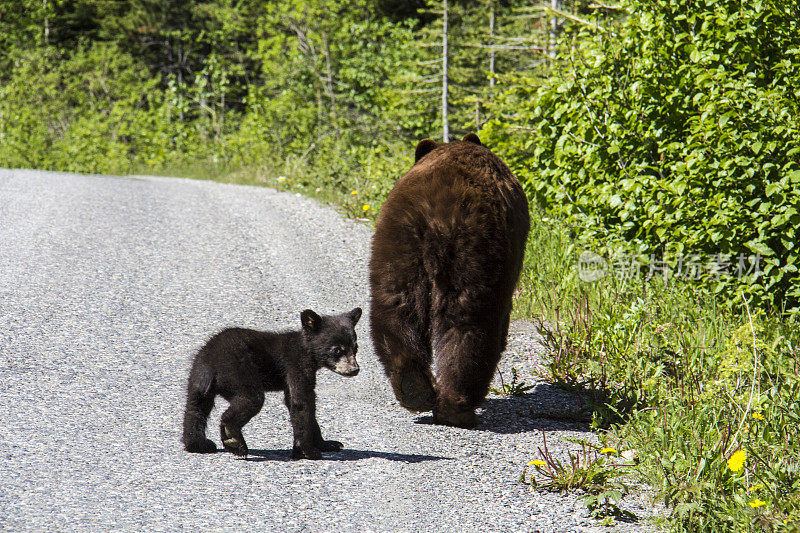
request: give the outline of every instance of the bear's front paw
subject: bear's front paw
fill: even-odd
[[[321,450],[313,448],[304,450],[298,447],[294,447],[292,453],[292,459],[304,459],[317,460],[322,458]]]
[[[339,451],[343,448],[343,444],[341,442],[333,440],[325,440],[320,443],[319,448],[321,451],[328,452],[335,452]]]

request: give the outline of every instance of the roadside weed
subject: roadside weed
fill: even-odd
[[[546,435],[543,430],[543,448],[538,449],[540,458],[530,461],[526,464],[520,477],[520,481],[531,485],[532,490],[541,490],[564,493],[570,491],[579,491],[583,493],[581,497],[591,516],[598,519],[613,518],[629,521],[636,520],[636,516],[632,513],[621,509],[617,504],[630,491],[623,477],[630,473],[630,464],[623,463],[616,449],[607,447],[598,450],[596,446],[584,440],[571,440],[581,446],[581,452],[568,452],[568,461],[563,462],[554,456],[547,447]]]
[[[527,385],[523,380],[518,380],[517,369],[512,367],[511,371],[512,375],[512,379],[510,383],[506,384],[503,379],[503,374],[498,369],[498,375],[501,382],[501,388],[490,388],[491,392],[499,395],[508,396],[520,396],[535,388],[535,385]]]

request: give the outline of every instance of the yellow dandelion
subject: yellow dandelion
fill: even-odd
[[[530,461],[526,464],[533,466],[543,466],[547,463],[545,461],[541,460],[534,460]]]
[[[358,191],[356,190],[352,190],[351,193],[351,195],[357,195],[358,193]]]
[[[371,208],[369,204],[364,204],[362,207],[363,211],[367,211]]]
[[[755,412],[753,413],[752,414],[752,418],[758,420],[764,420],[764,416],[761,413]]]
[[[748,491],[753,492],[759,490],[763,488],[763,485],[761,484],[756,484],[748,488]]]
[[[615,448],[609,447],[605,447],[600,450],[601,455],[602,454],[617,454],[617,450]]]
[[[736,472],[740,471],[743,467],[743,466],[747,457],[746,451],[742,450],[738,450],[728,459],[727,464],[730,470]]]
[[[754,508],[757,508],[766,505],[766,502],[762,500],[758,499],[754,499],[753,501],[749,502],[749,505]]]

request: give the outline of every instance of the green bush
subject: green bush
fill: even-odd
[[[623,2],[628,15],[618,28],[588,27],[579,35],[568,55],[547,83],[525,78],[510,79],[495,108],[495,119],[484,132],[487,141],[503,155],[533,197],[575,229],[585,245],[594,246],[609,259],[622,246],[650,262],[663,261],[675,267],[684,259],[696,256],[725,268],[698,268],[696,274],[712,289],[735,304],[739,288],[744,290],[753,304],[800,310],[800,251],[797,244],[800,208],[800,4],[795,0],[770,0],[747,3],[714,0],[644,1]],[[759,255],[761,277],[754,270],[740,279],[734,269],[741,259],[750,271]]]
[[[152,151],[157,131],[156,121],[159,101],[151,96],[157,81],[149,77],[147,70],[109,44],[96,43],[67,56],[53,49],[40,49],[34,53],[18,52],[12,61],[11,78],[0,87],[0,160],[4,166],[91,172],[120,172],[130,170],[134,160]]]

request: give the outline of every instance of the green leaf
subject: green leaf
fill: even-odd
[[[770,256],[775,254],[772,249],[762,242],[753,240],[746,243],[745,244],[746,247],[753,252],[754,252],[763,256]]]
[[[765,188],[765,192],[768,197],[772,196],[777,192],[778,192],[782,189],[782,185],[778,182],[773,182],[775,183],[768,183]]]

